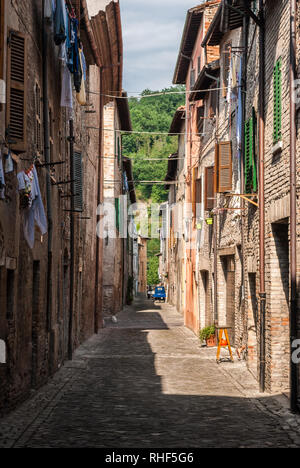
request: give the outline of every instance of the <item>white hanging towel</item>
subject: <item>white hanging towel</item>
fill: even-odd
[[[66,63],[62,63],[62,79],[61,100],[61,107],[65,107],[71,109],[73,109],[73,100],[72,87],[72,83],[71,74],[68,67],[67,67]]]

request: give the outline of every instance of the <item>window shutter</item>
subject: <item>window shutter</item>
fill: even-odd
[[[6,124],[10,141],[11,141],[11,148],[16,151],[26,151],[26,115],[27,89],[27,79],[26,75],[27,67],[27,43],[26,36],[18,32],[10,31],[8,45],[7,98],[7,119]]]
[[[72,185],[73,186],[74,204],[74,210],[78,212],[82,212],[83,210],[83,174],[82,161],[82,157],[81,153],[75,152],[74,151],[73,173],[73,179],[74,181]]]
[[[213,209],[214,207],[215,194],[214,187],[214,166],[205,168],[205,210],[208,211]]]
[[[281,72],[282,66],[282,60],[281,58],[276,61],[273,73],[274,103],[274,116],[273,114],[274,131],[273,136],[274,144],[278,143],[282,139],[281,130],[281,126],[282,108],[281,101],[282,95],[281,91],[282,83],[282,76]]]
[[[245,167],[245,192],[248,194],[257,192],[257,176],[256,161],[255,152],[256,144],[255,140],[256,124],[256,118],[254,108],[252,118],[245,122]]]
[[[119,198],[115,198],[115,207],[116,223],[116,228],[119,232],[120,228],[120,202]]]
[[[230,192],[232,189],[232,151],[231,142],[221,142],[216,145],[215,154],[215,169],[216,167],[215,176],[215,185],[217,193],[221,193]]]
[[[201,134],[203,133],[204,123],[204,115],[205,109],[204,105],[202,106],[197,107],[197,129],[198,133]]]
[[[201,213],[200,206],[202,203],[202,178],[200,178],[196,180],[196,216],[199,217],[200,217]]]

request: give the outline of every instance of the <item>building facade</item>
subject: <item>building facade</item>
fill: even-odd
[[[299,58],[297,45],[299,26],[299,11],[295,11],[296,3],[284,0],[247,2],[234,0],[227,2],[215,2],[213,13],[206,24],[204,11],[211,7],[211,1],[189,11],[175,73],[174,83],[187,83],[185,160],[184,164],[185,198],[189,212],[184,218],[188,228],[185,250],[185,305],[181,305],[186,324],[196,333],[203,327],[214,324],[228,327],[231,343],[246,359],[248,367],[258,380],[263,391],[290,393],[292,408],[296,408],[299,401],[299,365],[292,361],[293,343],[299,336],[299,196],[299,175],[297,171],[299,160],[297,129],[299,123],[297,107],[297,77]],[[178,197],[179,184],[170,189],[170,204]],[[178,273],[181,268],[181,259],[175,254],[172,267]],[[197,24],[194,15],[196,10],[204,12]],[[195,75],[195,56],[200,56],[200,65]],[[173,180],[179,182],[179,173],[175,172]],[[185,54],[185,43],[190,48]],[[169,232],[172,239],[172,224]],[[177,281],[177,293],[180,286]]]
[[[101,11],[91,18],[86,1],[74,2],[56,1],[56,10],[52,11],[52,2],[26,1],[20,2],[1,0],[0,57],[1,106],[0,111],[1,154],[0,227],[0,341],[5,344],[6,358],[0,365],[0,412],[8,410],[27,397],[31,389],[41,386],[72,354],[77,346],[102,327],[102,240],[97,237],[97,207],[103,200],[103,166],[99,154],[103,145],[102,131],[103,109],[108,100],[103,95],[113,91],[117,96],[122,90],[122,59],[120,10],[118,2],[106,2]],[[66,51],[67,20],[72,27],[77,46]],[[112,62],[119,64],[112,73]],[[111,47],[119,42],[119,50]],[[77,65],[72,68],[71,56]]]

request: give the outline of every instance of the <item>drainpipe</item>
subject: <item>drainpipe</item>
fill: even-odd
[[[264,88],[265,84],[265,24],[264,1],[260,0],[259,7],[259,14],[262,25],[260,28],[259,45],[259,250],[260,288],[259,294],[260,300],[260,380],[259,378],[261,392],[265,392],[265,323],[266,301],[265,278],[265,202],[264,185],[265,175],[264,158],[265,136],[265,92]]]
[[[48,48],[48,28],[44,14],[45,6],[45,0],[44,0],[42,9],[43,19],[42,53],[43,59],[43,127],[44,133],[44,157],[46,164],[50,164],[50,142],[49,119],[48,87],[48,58],[47,54]],[[52,209],[51,188],[51,180],[49,171],[47,169],[46,174],[46,192],[47,208],[48,230],[48,260],[47,283],[47,308],[46,306],[47,314],[47,328],[49,332],[51,329],[52,287],[52,247],[53,225]]]
[[[291,283],[290,326],[291,356],[294,351],[293,347],[293,343],[297,336],[297,259],[297,200],[296,185],[297,181],[296,164],[296,103],[294,97],[294,86],[296,74],[296,52],[297,48],[296,35],[296,23],[297,5],[296,0],[290,0],[290,22],[291,26],[290,33],[290,269]],[[299,411],[298,402],[298,364],[291,362],[291,374],[290,378],[291,394],[291,410],[295,412]]]

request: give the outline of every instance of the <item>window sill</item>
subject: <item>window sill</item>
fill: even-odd
[[[272,150],[272,154],[275,155],[281,152],[282,152],[283,148],[283,143],[281,139],[279,142],[278,142],[274,145],[273,146]]]

